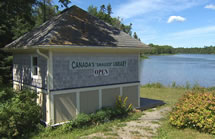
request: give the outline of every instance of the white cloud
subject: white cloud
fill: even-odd
[[[130,18],[135,16],[142,15],[147,13],[160,12],[158,13],[165,12],[170,12],[183,10],[195,6],[206,3],[208,1],[206,0],[130,0],[126,3],[121,5],[120,4],[118,9],[115,13],[115,16],[119,16],[123,18]]]
[[[186,18],[179,16],[170,16],[167,22],[167,23],[171,23],[175,21],[183,22],[187,19]]]
[[[205,8],[215,10],[215,5],[211,4],[207,5],[206,4]]]

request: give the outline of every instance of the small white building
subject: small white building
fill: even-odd
[[[140,52],[148,47],[139,41],[129,36],[129,35],[89,14],[85,11],[73,5],[72,7],[46,22],[39,27],[27,33],[11,43],[4,47],[7,50],[13,52],[14,61],[13,62],[13,85],[14,89],[21,89],[27,87],[38,91],[38,103],[42,106],[43,115],[42,120],[47,124],[54,125],[62,123],[70,120],[80,113],[91,113],[103,107],[114,105],[117,96],[128,96],[128,103],[132,103],[134,107],[140,107],[140,102],[139,93],[140,85],[139,72]]]

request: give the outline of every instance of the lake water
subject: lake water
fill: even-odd
[[[145,59],[141,61],[141,84],[143,85],[149,83],[153,83],[157,82],[161,83],[165,85],[171,85],[174,81],[178,85],[186,85],[187,81],[191,85],[198,84],[201,86],[208,87],[215,86],[215,55],[199,54],[178,54],[176,55],[152,56],[149,57],[149,59]]]

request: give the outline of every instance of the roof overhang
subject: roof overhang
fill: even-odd
[[[96,53],[100,52],[105,53],[141,53],[147,50],[149,50],[152,48],[148,47],[123,47],[125,46],[119,47],[120,46],[116,47],[112,46],[113,47],[101,46],[79,46],[61,45],[40,45],[36,46],[28,46],[20,48],[3,48],[3,50],[10,52],[16,53],[17,52],[31,52],[37,50],[35,49],[46,50],[50,50],[60,52],[77,52],[92,53]]]

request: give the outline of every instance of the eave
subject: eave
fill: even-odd
[[[27,46],[19,48],[3,48],[3,50],[14,53],[19,52],[33,52],[39,49],[43,51],[43,50],[45,51],[50,50],[54,52],[70,52],[87,53],[141,53],[145,51],[150,49],[150,47],[134,47],[116,46],[81,46],[80,46],[62,45],[39,45],[35,46]]]

